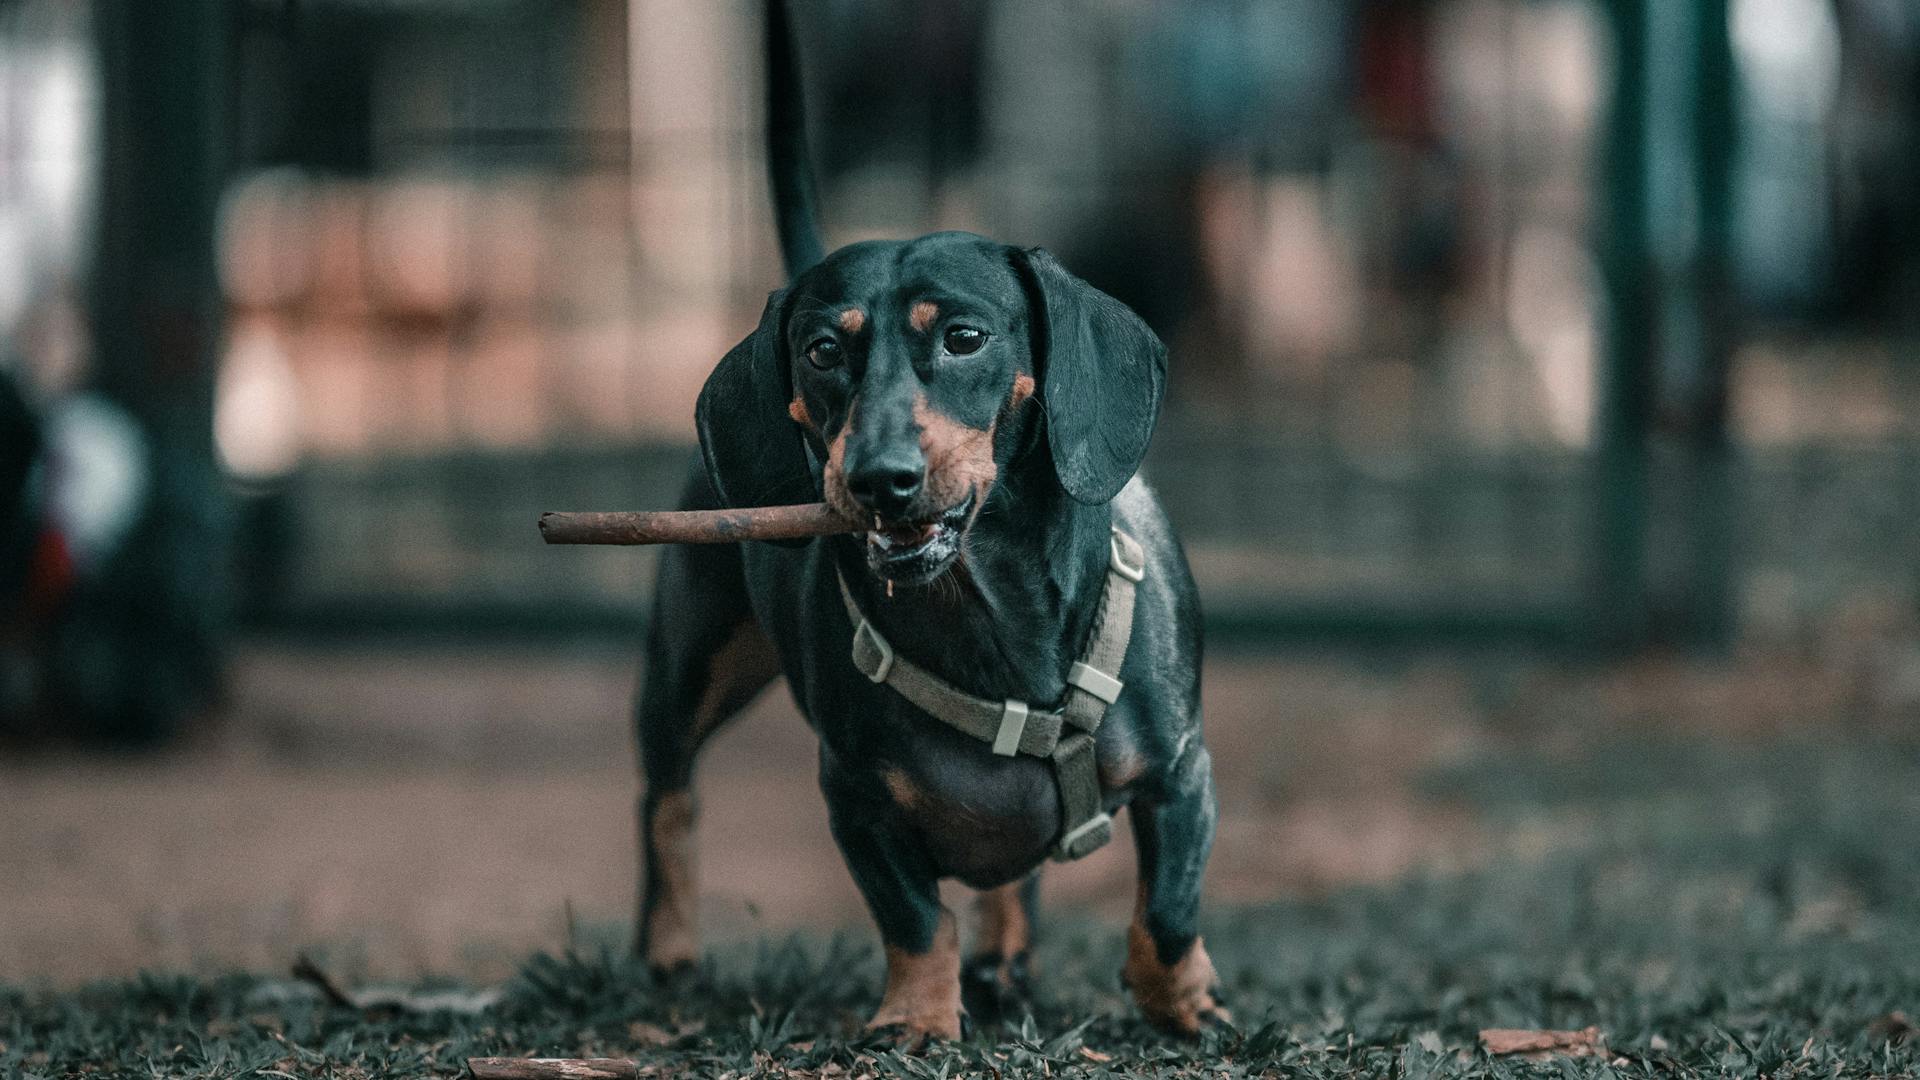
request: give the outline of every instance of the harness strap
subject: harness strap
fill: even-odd
[[[1094,755],[1094,735],[1107,709],[1125,688],[1119,677],[1131,639],[1136,586],[1145,577],[1145,550],[1131,537],[1114,527],[1111,536],[1109,570],[1097,610],[1093,634],[1081,656],[1068,670],[1066,700],[1059,711],[1039,710],[1014,699],[996,702],[967,693],[897,654],[860,611],[843,577],[837,582],[854,630],[851,653],[854,666],[873,682],[889,686],[915,706],[961,732],[991,745],[994,753],[1004,756],[1023,754],[1051,759],[1061,799],[1063,828],[1053,856],[1063,862],[1079,858],[1103,846],[1112,836],[1111,818],[1104,810]]]
[[[842,578],[841,593],[855,627],[851,657],[856,668],[871,681],[889,686],[921,710],[976,739],[994,744],[994,752],[1006,756],[1022,753],[1044,757],[1054,753],[1064,720],[1058,711],[1032,711],[1024,702],[998,702],[970,695],[897,654],[874,626],[861,614]]]
[[[1130,645],[1137,585],[1145,576],[1145,553],[1136,540],[1116,528],[1112,533],[1108,578],[1101,597],[1094,633],[1081,660],[1070,666],[1063,718],[1076,730],[1064,737],[1052,756],[1066,828],[1056,848],[1056,859],[1072,861],[1101,848],[1112,838],[1112,820],[1105,810],[1095,762],[1095,734],[1108,707],[1117,700],[1125,684],[1118,678]]]

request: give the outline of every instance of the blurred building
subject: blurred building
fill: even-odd
[[[839,241],[956,226],[1047,247],[1146,315],[1175,348],[1173,403],[1150,466],[1184,528],[1218,619],[1238,628],[1548,628],[1578,638],[1594,604],[1596,419],[1605,413],[1608,119],[1621,45],[1609,6],[1578,0],[1209,0],[1203,3],[807,2],[800,20],[830,237]],[[542,508],[666,505],[683,466],[693,395],[778,279],[760,153],[759,4],[745,0],[234,0],[220,263],[230,322],[214,421],[221,462],[248,501],[243,570],[255,617],[280,628],[631,626],[648,583],[645,554],[540,549],[531,522]],[[1920,141],[1920,16],[1892,0],[1734,0],[1645,7],[1648,187],[1654,248],[1693,227],[1662,103],[1687,99],[1665,38],[1729,41],[1738,137],[1732,184],[1733,349],[1727,404],[1739,495],[1728,507],[1735,612],[1746,631],[1795,634],[1859,591],[1913,590],[1916,401],[1913,339],[1920,233],[1909,189]],[[86,384],[86,328],[79,307],[98,100],[84,4],[14,0],[0,7],[0,322],[8,364],[41,408]]]

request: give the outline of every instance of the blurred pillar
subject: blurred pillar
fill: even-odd
[[[1737,344],[1730,260],[1736,159],[1737,103],[1728,0],[1697,0],[1691,34],[1682,39],[1688,77],[1672,107],[1690,120],[1691,184],[1696,216],[1693,250],[1667,272],[1675,287],[1665,295],[1676,309],[1666,322],[1681,322],[1692,330],[1663,353],[1658,417],[1661,431],[1672,438],[1676,462],[1671,494],[1679,560],[1655,579],[1654,614],[1657,628],[1665,627],[1672,637],[1709,646],[1729,641],[1737,620],[1735,523],[1740,511],[1735,495],[1729,420],[1732,357]]]
[[[61,640],[57,694],[69,718],[92,727],[95,733],[130,741],[152,741],[167,735],[210,699],[217,683],[229,522],[212,444],[213,388],[223,325],[215,248],[217,206],[225,168],[228,5],[217,0],[95,0],[93,15],[102,80],[99,208],[90,297],[94,389],[132,414],[149,443],[149,499],[131,536],[90,579]]]
[[[741,279],[741,238],[754,224],[771,233],[758,147],[760,87],[758,24],[754,7],[744,4],[687,4],[680,0],[630,0],[627,17],[629,100],[634,222],[637,232],[646,237],[640,270],[651,295],[671,291],[668,307],[678,310],[694,303],[719,321],[713,340],[724,338],[731,290]],[[742,292],[758,307],[766,286],[757,278]],[[712,361],[704,350],[694,359],[703,377]]]
[[[1727,409],[1733,334],[1728,266],[1735,135],[1733,71],[1726,0],[1609,0],[1614,43],[1614,83],[1601,174],[1605,185],[1600,242],[1606,294],[1607,343],[1600,406],[1594,599],[1604,637],[1616,644],[1726,641],[1734,625],[1733,495]]]
[[[629,314],[644,335],[647,371],[628,407],[636,422],[690,439],[694,399],[715,361],[757,316],[768,290],[782,282],[761,147],[759,115],[764,94],[760,65],[758,5],[743,3],[688,3],[683,0],[629,0],[626,14],[631,235],[636,238]]]
[[[1641,640],[1647,627],[1646,548],[1648,447],[1652,410],[1652,362],[1651,275],[1647,267],[1646,67],[1647,0],[1610,0],[1613,58],[1611,96],[1598,176],[1603,185],[1596,243],[1604,285],[1605,342],[1597,408],[1595,543],[1591,597],[1599,635],[1609,644],[1624,645]]]

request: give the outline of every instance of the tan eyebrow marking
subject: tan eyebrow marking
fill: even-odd
[[[910,310],[910,324],[915,331],[924,333],[929,329],[937,317],[939,310],[937,304],[930,301],[921,301],[914,304]]]
[[[848,333],[859,333],[866,323],[866,313],[861,309],[854,306],[842,311],[838,319],[839,326]]]
[[[1016,375],[1011,387],[1008,405],[1009,410],[1017,408],[1032,396],[1035,391],[1035,381],[1030,374],[1022,372]]]

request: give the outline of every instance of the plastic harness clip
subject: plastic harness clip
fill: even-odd
[[[1011,757],[1017,755],[1030,712],[1029,706],[1024,702],[1014,699],[1007,699],[1004,703],[1000,725],[992,745],[992,752],[997,755]]]
[[[863,618],[857,632],[857,636],[864,636],[874,648],[881,658],[874,671],[865,673],[870,680],[877,684],[885,684],[890,673],[894,662],[894,653],[890,645],[878,631],[874,629],[869,621]]]
[[[1110,567],[1115,572],[1137,584],[1144,579],[1146,570],[1144,558],[1139,566],[1129,565],[1126,561],[1119,534],[1116,530],[1110,537]]]
[[[1066,681],[1110,705],[1116,702],[1125,684],[1121,680],[1082,661],[1076,661],[1071,665]]]
[[[1112,818],[1107,812],[1100,812],[1062,836],[1057,845],[1055,861],[1073,861],[1105,845],[1111,837]]]

